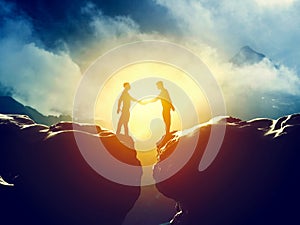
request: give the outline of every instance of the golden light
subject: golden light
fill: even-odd
[[[143,181],[142,185],[147,185],[157,183],[169,178],[182,168],[189,160],[197,146],[198,135],[191,136],[192,147],[184,141],[179,141],[175,147],[176,151],[166,159],[159,162],[155,159],[157,141],[162,138],[166,141],[170,140],[168,134],[166,138],[162,137],[170,130],[167,124],[171,124],[170,131],[183,130],[177,134],[183,134],[190,128],[195,129],[196,125],[206,122],[213,117],[226,115],[226,110],[221,90],[213,75],[200,58],[187,49],[170,42],[153,40],[129,43],[116,48],[100,56],[87,70],[83,75],[78,87],[74,100],[73,112],[72,116],[74,122],[95,123],[116,133],[110,136],[117,145],[122,144],[137,151],[136,155],[143,166],[144,173],[150,176],[149,180]],[[96,172],[112,181],[127,185],[139,186],[142,184],[131,174],[140,174],[140,168],[123,162],[110,155],[110,151],[100,137],[94,144],[93,155],[81,133],[75,131],[74,135],[79,149],[86,161]],[[222,143],[225,132],[222,125],[219,129],[211,129],[209,140],[199,165],[199,170],[204,171],[214,159]],[[178,161],[172,165],[172,170],[168,170],[159,179],[153,180],[152,169],[154,163],[167,164],[174,160]],[[138,100],[157,99],[156,104],[152,101],[142,102],[143,106],[131,103],[129,94]],[[122,93],[123,102],[121,114],[117,114],[120,110],[117,103]],[[124,129],[120,132],[116,132],[117,123],[121,121]],[[167,102],[172,101],[176,112],[169,112],[169,108],[174,108]],[[167,96],[168,101],[162,100],[157,96]],[[127,84],[123,86],[124,82],[129,82],[132,88]],[[129,132],[127,132],[127,125],[129,125]],[[169,100],[168,94],[173,99]],[[126,154],[125,150],[120,154]]]
[[[117,102],[123,90],[123,83],[128,82],[132,85],[129,91],[131,96],[139,100],[151,99],[158,95],[159,91],[156,87],[156,82],[162,80],[169,93],[176,110],[171,113],[171,131],[186,129],[200,123],[208,121],[211,117],[210,107],[204,94],[199,87],[189,75],[174,66],[158,62],[139,62],[141,63],[132,64],[122,68],[114,73],[105,83],[102,90],[99,92],[95,106],[95,110],[94,119],[96,124],[111,130],[116,130],[118,120],[120,115],[117,112]],[[158,100],[157,102],[144,105],[137,103],[132,103],[129,124],[129,132],[135,142],[135,148],[138,150],[146,150],[153,149],[156,143],[164,134],[164,123],[162,117],[162,108],[161,104]]]

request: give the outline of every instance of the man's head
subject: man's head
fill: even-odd
[[[162,89],[164,88],[163,83],[162,81],[158,81],[156,84],[157,88],[161,90]]]
[[[131,88],[129,83],[127,82],[123,84],[124,89],[129,90],[131,89],[129,88]]]

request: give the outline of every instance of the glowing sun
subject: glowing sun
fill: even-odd
[[[139,100],[148,100],[156,97],[159,93],[155,84],[158,81],[163,81],[165,87],[168,91],[175,109],[171,114],[171,131],[186,129],[210,119],[211,117],[210,107],[206,98],[201,89],[189,75],[174,66],[158,62],[138,62],[140,63],[131,64],[124,67],[115,72],[105,83],[99,93],[95,104],[94,117],[95,123],[108,129],[116,131],[117,124],[120,116],[117,112],[118,101],[123,90],[123,83],[129,82],[131,87],[129,91],[131,96]],[[164,134],[164,123],[162,117],[162,105],[158,100],[157,102],[144,105],[135,102],[131,104],[130,117],[128,125],[130,135],[134,140],[136,144],[136,149],[146,150],[153,149],[156,143]]]

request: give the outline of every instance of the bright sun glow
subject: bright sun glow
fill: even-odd
[[[143,62],[126,66],[115,73],[106,82],[99,94],[95,106],[95,122],[101,126],[116,131],[117,124],[120,115],[116,113],[118,100],[123,89],[123,82],[129,82],[131,86],[129,92],[131,96],[139,100],[151,99],[158,95],[159,91],[156,87],[156,81],[162,80],[169,93],[176,110],[171,112],[171,131],[186,129],[191,127],[199,123],[204,122],[210,119],[210,108],[205,96],[199,87],[190,76],[173,66],[157,62]],[[160,101],[144,105],[133,102],[131,106],[129,125],[129,133],[135,141],[136,145],[136,149],[151,149],[155,147],[155,143],[164,135],[164,123],[162,117],[162,107]]]
[[[146,106],[138,104],[134,104],[131,111],[131,118],[129,124],[129,128],[130,130],[138,140],[145,141],[152,138],[154,135],[159,137],[163,136],[158,133],[164,133],[164,126],[162,118],[161,120],[162,111],[160,102],[156,102]],[[172,123],[171,124],[171,130],[180,130],[182,129],[180,116],[177,111],[173,111],[175,112],[171,112]]]

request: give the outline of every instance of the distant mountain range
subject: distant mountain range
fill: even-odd
[[[35,109],[29,106],[25,106],[13,98],[9,96],[0,96],[0,113],[9,114],[21,114],[29,116],[32,119],[37,123],[48,125],[56,124],[57,123],[61,121],[70,121],[72,120],[71,116],[67,115],[63,115],[57,116],[50,115],[46,116],[42,114]]]
[[[238,53],[235,54],[229,61],[238,66],[249,65],[253,64],[258,63],[267,57],[264,54],[257,52],[250,47],[249,46],[245,46],[241,48]]]

